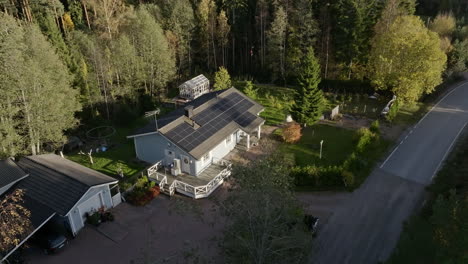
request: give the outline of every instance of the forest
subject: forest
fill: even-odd
[[[459,0],[194,0],[0,0],[0,93],[0,156],[10,156],[41,153],[43,149],[61,146],[64,141],[64,134],[80,124],[102,120],[112,122],[123,122],[157,106],[161,101],[174,95],[175,88],[182,82],[200,73],[211,77],[223,65],[234,79],[296,87],[303,59],[312,47],[320,64],[321,88],[333,83],[343,89],[352,89],[356,86],[392,91],[406,101],[414,101],[431,92],[440,84],[466,70],[468,58],[468,2]]]

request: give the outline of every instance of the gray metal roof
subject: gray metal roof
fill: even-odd
[[[108,183],[116,182],[117,180],[54,154],[41,155],[31,156],[20,159],[18,165],[24,170],[29,173],[29,176],[18,183],[17,187],[25,190],[28,196],[36,201],[46,205],[52,209],[60,215],[66,215],[88,190],[90,187]]]
[[[26,176],[27,174],[20,168],[10,159],[5,159],[7,160],[1,160],[0,163],[0,188],[1,188],[17,181]]]
[[[263,108],[262,106],[246,96],[235,88],[231,88],[220,92],[215,92],[215,96],[208,94],[205,96],[211,95],[210,99],[206,100],[201,104],[195,103],[193,113],[193,117],[189,118],[184,115],[184,109],[182,108],[170,113],[170,122],[164,122],[158,131],[181,148],[188,152],[194,157],[199,159],[208,151],[218,144],[228,136],[240,128],[249,133],[265,121],[257,115]],[[152,123],[153,127],[150,131],[155,132],[154,123]],[[141,134],[150,133],[146,132]]]

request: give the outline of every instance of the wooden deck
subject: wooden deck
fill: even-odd
[[[174,180],[177,180],[196,187],[201,186],[205,186],[225,169],[227,167],[216,164],[212,164],[200,173],[197,177],[183,173],[177,176],[170,175],[170,170],[166,170],[165,168],[160,168],[157,172],[167,177],[167,184],[170,185],[172,184]]]

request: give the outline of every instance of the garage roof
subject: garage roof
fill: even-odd
[[[18,183],[18,188],[25,189],[28,196],[40,203],[45,204],[52,209],[58,214],[63,216],[67,214],[76,204],[89,189],[90,187],[117,182],[117,180],[113,178],[66,159],[54,154],[47,154],[43,155],[39,155],[22,158],[18,163],[21,168],[31,175]]]
[[[1,160],[0,163],[0,188],[4,187],[21,179],[27,176],[27,174],[21,169],[10,159],[5,159],[7,160]]]

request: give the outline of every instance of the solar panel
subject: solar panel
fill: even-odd
[[[192,126],[187,123],[183,123],[177,126],[168,132],[166,136],[188,151],[192,150],[223,128],[232,121],[237,122],[240,126],[245,127],[255,120],[256,116],[246,111],[255,104],[253,103],[237,93],[232,93],[227,96],[218,100],[218,101],[192,118],[200,126],[196,131]]]

